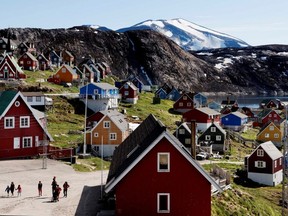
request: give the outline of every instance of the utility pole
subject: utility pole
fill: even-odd
[[[283,152],[283,160],[282,164],[283,170],[282,190],[282,216],[284,216],[288,213],[285,214],[285,206],[288,207],[288,184],[286,174],[286,166],[287,166],[286,162],[286,158],[287,152],[286,152],[288,148],[287,143],[287,134],[288,136],[287,129],[288,131],[287,122],[287,104],[285,104],[285,120],[284,135]]]

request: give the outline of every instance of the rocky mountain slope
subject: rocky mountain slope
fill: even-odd
[[[38,51],[45,53],[50,49],[61,50],[67,49],[73,53],[76,57],[76,64],[79,64],[85,57],[90,56],[94,58],[98,62],[104,61],[110,65],[113,74],[121,79],[125,79],[130,75],[139,76],[143,82],[150,82],[156,85],[161,85],[166,82],[179,88],[191,91],[199,91],[212,93],[255,94],[263,93],[265,91],[269,93],[282,93],[288,91],[287,84],[287,58],[288,46],[267,46],[257,47],[216,49],[208,51],[196,52],[188,52],[181,48],[177,44],[161,34],[151,30],[144,30],[128,31],[124,33],[120,33],[113,31],[102,31],[92,28],[82,26],[69,29],[33,29],[29,28],[17,29],[8,29],[12,38],[16,43],[29,41],[33,41]],[[7,28],[0,31],[0,36],[7,37]]]

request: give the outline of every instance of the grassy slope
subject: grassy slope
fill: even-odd
[[[212,216],[231,215],[281,215],[281,208],[277,205],[281,192],[281,187],[251,187],[243,186],[240,184],[232,183],[232,189],[224,192],[212,198]],[[84,116],[74,114],[74,108],[64,99],[60,97],[53,97],[54,103],[54,108],[46,113],[48,116],[48,130],[55,140],[54,145],[61,146],[69,146],[83,142],[83,134],[73,134],[73,131],[79,131],[83,130],[84,122]],[[133,105],[125,104],[120,104],[120,109],[126,109],[128,118],[132,120],[131,116],[136,115],[143,121],[151,112],[159,119],[172,131],[176,129],[175,122],[181,120],[181,116],[168,111],[173,106],[173,102],[168,100],[162,100],[160,104],[152,104],[153,94],[151,93],[142,93],[137,104]],[[80,161],[82,165],[74,165],[74,168],[80,171],[92,171],[100,168],[101,164],[101,160],[92,158],[94,159]],[[251,151],[251,148],[232,141],[232,148],[231,153],[233,157],[239,159],[238,156],[242,158]],[[40,74],[41,78],[47,78],[52,72],[42,72],[38,73],[32,72],[25,72],[28,76],[27,83],[35,84],[39,78],[37,78]],[[74,89],[69,89],[56,85],[48,83],[41,83],[41,86],[45,86],[53,89],[53,93],[59,93],[65,91],[78,92]],[[233,173],[239,166],[237,165],[228,165],[224,163],[219,165]],[[255,136],[255,132],[248,132],[247,135],[249,138]],[[105,163],[104,167],[109,169],[109,163]],[[209,166],[204,168],[209,170]]]

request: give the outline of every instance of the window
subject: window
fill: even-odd
[[[41,102],[41,96],[36,96],[36,102]]]
[[[257,152],[257,156],[263,157],[264,155],[264,150],[262,149],[258,149]]]
[[[185,129],[179,129],[179,134],[185,134]]]
[[[265,138],[269,138],[269,133],[265,133],[264,137],[265,135]]]
[[[274,166],[276,169],[277,165],[277,160],[275,160],[274,162]]]
[[[189,138],[185,138],[185,144],[188,144],[186,145],[191,144],[191,139]]]
[[[157,213],[170,213],[170,194],[168,193],[158,193],[157,196]]]
[[[279,165],[282,166],[282,159],[280,157],[279,161]]]
[[[179,102],[179,107],[182,107],[183,106],[183,102]]]
[[[27,64],[30,65],[31,63],[31,61],[27,61]]]
[[[279,138],[279,134],[277,133],[275,133],[274,136],[274,138]]]
[[[168,153],[158,153],[157,164],[158,162],[158,172],[169,172],[170,170],[170,154]]]
[[[23,148],[27,148],[32,147],[32,137],[23,137],[22,141],[23,145]]]
[[[98,137],[98,133],[94,133],[94,137]]]
[[[255,161],[255,167],[260,168],[265,168],[266,166],[266,162],[264,161]]]
[[[187,96],[183,96],[183,100],[187,100]]]
[[[277,114],[274,114],[275,119],[277,116]]]
[[[33,97],[31,96],[27,96],[27,102],[32,102],[33,101]]]
[[[272,114],[269,114],[269,117],[272,117]]]
[[[221,141],[221,135],[216,135],[216,141]]]
[[[124,84],[124,89],[128,89],[129,88],[128,84]]]
[[[103,127],[106,128],[110,128],[110,121],[104,121],[103,123]]]
[[[124,95],[127,96],[129,95],[129,91],[124,91]]]
[[[62,70],[62,73],[66,73],[66,68],[62,68],[61,72]]]
[[[205,140],[211,140],[211,136],[209,135],[205,135]]]
[[[30,117],[28,116],[23,116],[21,117],[20,118],[20,128],[29,128],[30,126]]]
[[[191,102],[188,102],[187,105],[187,107],[191,107]]]
[[[98,94],[98,89],[94,89],[94,94]]]
[[[15,126],[15,118],[13,117],[5,117],[4,122],[5,120],[5,124],[4,128],[7,129],[14,128]]]
[[[211,127],[211,132],[216,132],[216,127]]]
[[[271,131],[273,131],[274,130],[274,126],[270,126],[269,129]]]
[[[110,139],[111,140],[116,140],[117,138],[117,134],[115,133],[110,133],[109,137],[110,136],[109,140]]]

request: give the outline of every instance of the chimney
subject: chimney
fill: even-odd
[[[191,152],[192,158],[196,160],[196,122],[195,120],[191,120]]]
[[[228,95],[227,100],[227,105],[231,104],[230,103],[230,99]]]

